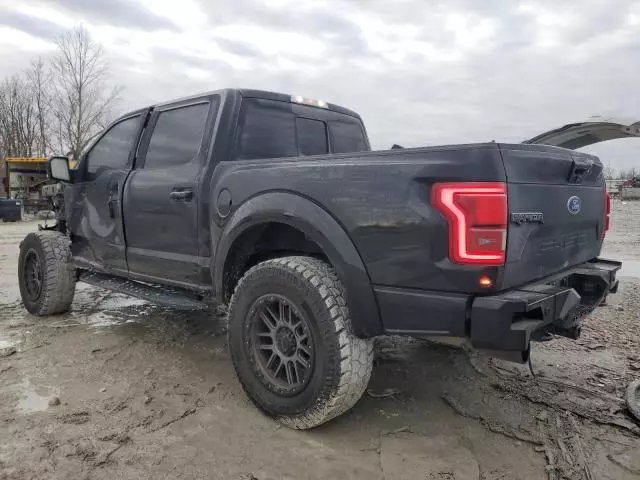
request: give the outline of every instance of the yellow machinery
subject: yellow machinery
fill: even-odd
[[[37,184],[47,180],[47,165],[48,159],[45,157],[8,157],[5,159],[6,169],[6,189],[8,198],[15,198],[17,195],[24,198],[29,197],[31,189]]]
[[[7,198],[20,199],[25,212],[30,213],[35,213],[42,210],[49,210],[51,206],[51,189],[56,190],[56,185],[51,183],[48,177],[48,157],[5,157],[6,178],[3,183],[4,183]],[[70,167],[75,168],[77,161],[70,161]]]
[[[25,198],[30,196],[38,193],[33,191],[34,186],[37,190],[37,186],[46,182],[47,178],[47,171],[48,157],[5,157],[6,171],[6,183],[7,197],[11,198],[11,193],[12,189],[19,190],[19,194]],[[70,160],[70,167],[75,168],[77,161]]]

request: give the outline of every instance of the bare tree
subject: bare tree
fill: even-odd
[[[59,137],[57,142],[77,159],[92,136],[103,127],[120,92],[117,87],[107,88],[108,67],[103,50],[100,45],[93,41],[85,28],[81,26],[60,36],[57,41],[59,52],[52,58],[54,94],[53,110],[56,122],[55,131]]]
[[[31,65],[26,74],[29,88],[31,92],[33,105],[35,109],[37,133],[36,148],[37,154],[45,156],[50,152],[51,142],[51,118],[50,114],[51,104],[51,73],[46,70],[44,61],[40,56],[32,61]]]
[[[606,180],[612,180],[615,178],[616,172],[615,168],[614,168],[609,165],[605,166],[603,170],[604,176]]]
[[[37,137],[36,114],[29,85],[22,76],[15,75],[0,82],[0,147],[3,153],[8,156],[31,156],[36,148]]]

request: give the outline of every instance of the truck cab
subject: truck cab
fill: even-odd
[[[68,230],[71,237],[74,262],[90,269],[137,279],[188,288],[206,289],[211,286],[210,260],[214,253],[211,232],[217,225],[211,223],[217,212],[222,218],[230,212],[234,199],[224,190],[212,198],[212,175],[218,164],[229,161],[330,154],[369,150],[369,143],[359,115],[340,107],[320,108],[304,104],[305,98],[293,103],[290,96],[243,90],[223,90],[157,105],[130,113],[113,122],[86,151],[74,175],[73,183],[67,193]]]

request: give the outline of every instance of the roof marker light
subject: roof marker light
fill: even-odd
[[[325,101],[308,98],[298,95],[291,96],[291,101],[297,103],[309,105],[327,109],[329,108],[329,104]]]

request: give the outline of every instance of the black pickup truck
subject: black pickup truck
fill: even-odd
[[[208,308],[210,304],[228,304],[228,343],[239,380],[254,404],[282,423],[293,428],[312,428],[349,410],[364,392],[372,370],[373,337],[386,334],[467,338],[472,346],[512,360],[527,361],[531,341],[550,339],[554,334],[578,338],[582,318],[618,287],[615,275],[621,263],[597,258],[608,226],[610,207],[598,158],[558,147],[493,143],[372,151],[361,119],[354,111],[311,99],[252,90],[220,90],[131,112],[115,121],[91,145],[72,171],[65,156],[50,158],[50,177],[65,183],[64,202],[58,202],[58,222],[52,229],[28,234],[20,247],[19,280],[24,307],[36,316],[65,312],[71,305],[77,280],[182,309]]]

